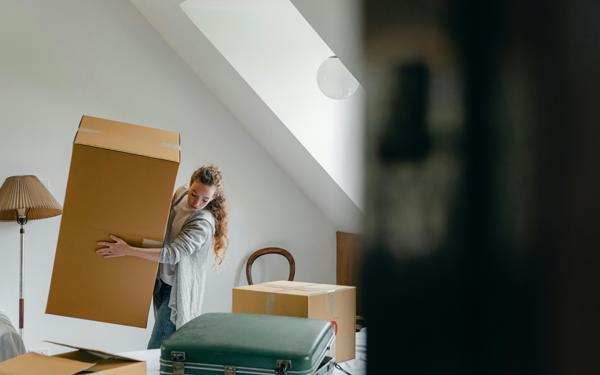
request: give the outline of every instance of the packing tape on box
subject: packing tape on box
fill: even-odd
[[[318,290],[327,294],[327,302],[328,306],[329,314],[334,316],[337,314],[337,310],[336,289],[331,289],[327,290]],[[273,314],[275,311],[275,306],[276,292],[267,292],[266,294],[265,309],[266,314]],[[293,288],[285,287],[279,289],[286,290],[304,290],[299,288]],[[275,286],[273,289],[277,289]]]
[[[327,301],[330,315],[336,315],[336,307],[337,303],[336,298],[336,289],[330,287],[317,284],[312,284],[314,285],[310,285],[292,288],[286,287],[282,288],[282,289],[302,291],[309,292],[318,292],[321,294],[327,294]]]
[[[330,315],[336,315],[337,311],[336,290],[335,288],[331,288],[331,286],[319,284],[312,284],[299,286],[297,285],[277,285],[268,285],[269,288],[274,289],[278,289],[284,291],[293,291],[316,292],[327,293],[327,301]],[[273,313],[274,309],[275,301],[275,293],[268,293],[266,300],[266,312],[269,314]]]
[[[316,285],[300,286],[295,287],[287,286],[270,286],[270,288],[276,289],[289,290],[307,292],[317,292],[331,294],[335,294],[336,290],[335,288],[332,288],[328,286],[314,286],[319,284],[314,284]]]
[[[333,288],[329,285],[316,284],[294,285],[285,285],[269,283],[265,283],[266,287],[274,289],[287,290],[301,291],[310,292],[319,292],[328,293],[335,292],[337,288]]]
[[[276,285],[268,285],[266,286],[273,289],[290,290],[300,290],[300,287],[296,286],[292,286]]]
[[[275,310],[275,293],[267,293],[266,298],[265,306],[266,314],[273,314]]]
[[[160,147],[175,149],[179,150],[180,149],[180,145],[178,144],[162,142],[161,144],[160,142]]]
[[[297,288],[298,290],[307,291],[327,292],[327,293],[331,292],[335,292],[338,288],[332,288],[331,286],[327,285],[316,284],[312,284],[310,285],[304,286]]]
[[[88,128],[80,128],[79,127],[78,132],[90,133],[95,134],[101,133],[101,131],[96,129]]]
[[[336,296],[335,291],[329,291],[328,294],[328,300],[329,310],[331,315],[335,316],[337,315],[336,302]]]

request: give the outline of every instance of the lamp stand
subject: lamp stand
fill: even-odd
[[[23,342],[25,310],[24,288],[25,257],[24,242],[25,232],[24,225],[30,220],[42,219],[57,216],[62,213],[62,207],[36,176],[33,175],[9,176],[0,187],[0,221],[14,221],[15,219],[20,226],[20,259],[19,282],[19,333]]]
[[[19,284],[19,333],[22,339],[24,334],[24,297],[23,293],[24,289],[24,239],[25,231],[24,226],[27,222],[26,214],[24,210],[18,209],[18,218],[17,220],[20,225],[20,261]]]

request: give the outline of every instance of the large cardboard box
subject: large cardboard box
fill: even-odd
[[[135,246],[155,247],[161,245],[164,238],[180,157],[178,133],[139,126],[87,116],[83,115],[74,142],[54,265],[48,299],[46,313],[139,327],[146,327],[157,266],[157,262],[131,257],[104,258],[96,255],[97,241],[108,240],[110,234],[117,235]]]
[[[90,374],[131,375],[146,375],[146,363],[141,361],[93,349],[88,349],[57,343],[53,343],[75,349],[75,351],[49,356],[31,352],[0,362],[0,374],[15,375],[29,375],[34,374],[57,375]]]
[[[335,285],[288,281],[273,281],[254,285],[237,287],[233,289],[233,298],[232,309],[234,313],[247,313],[281,315],[327,320],[335,322],[337,329],[335,353],[337,361],[346,361],[355,358],[355,322],[356,294],[355,287]]]

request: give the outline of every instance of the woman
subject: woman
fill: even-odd
[[[171,335],[178,328],[201,313],[201,307],[204,296],[206,274],[208,267],[211,250],[217,265],[222,263],[227,246],[227,212],[221,172],[215,165],[205,165],[195,171],[191,177],[189,188],[183,187],[178,188],[173,197],[165,240],[163,248],[141,248],[131,246],[120,238],[111,235],[112,242],[99,241],[98,245],[103,247],[95,252],[104,257],[132,256],[160,262],[153,295],[155,318],[155,322],[150,340],[148,344],[148,349],[160,348],[162,341]]]

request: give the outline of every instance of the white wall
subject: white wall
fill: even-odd
[[[85,114],[180,131],[182,138],[182,160],[178,181],[183,184],[195,167],[206,162],[217,163],[223,169],[230,206],[230,249],[221,271],[210,275],[205,311],[229,311],[231,304],[231,287],[245,282],[243,266],[248,253],[265,246],[279,246],[292,250],[297,262],[297,280],[334,283],[335,279],[335,229],[322,213],[243,129],[236,120],[172,51],[139,13],[127,2],[118,0],[88,1],[36,1],[8,0],[2,2],[0,17],[0,161],[0,179],[16,174],[36,174],[46,183],[59,202],[63,203],[73,138],[81,115]],[[51,353],[62,350],[41,340],[51,340],[118,352],[145,348],[153,321],[152,315],[147,330],[44,314],[60,220],[58,217],[26,224],[26,344],[29,349],[48,348]],[[17,321],[18,276],[18,224],[0,221],[0,304],[16,325]],[[255,280],[284,278],[288,273],[283,260],[274,259],[256,262]]]

